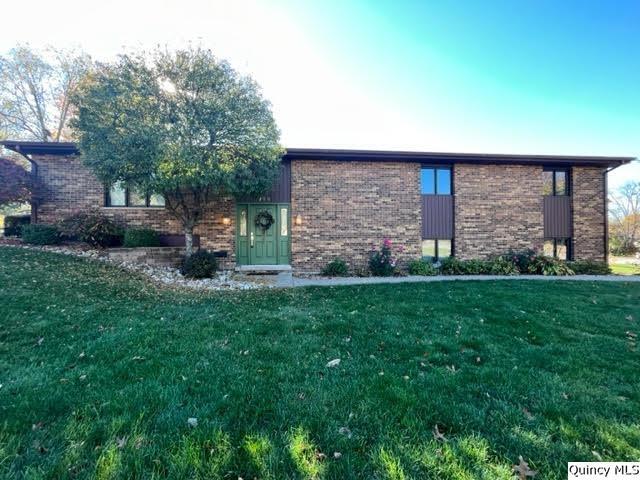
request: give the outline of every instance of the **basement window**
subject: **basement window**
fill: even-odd
[[[570,252],[571,238],[548,238],[544,240],[543,253],[546,256],[555,258],[561,260],[570,260]]]
[[[426,239],[422,241],[422,257],[426,260],[437,261],[452,256],[452,239]]]
[[[123,182],[117,182],[107,189],[105,206],[110,207],[134,207],[138,208],[157,207],[165,207],[165,201],[163,196],[159,194],[147,194],[141,193],[132,188],[126,187]]]

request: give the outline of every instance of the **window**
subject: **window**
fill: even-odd
[[[423,258],[435,261],[452,256],[452,239],[427,239],[422,241],[422,254]]]
[[[280,235],[283,236],[287,236],[288,234],[288,208],[284,207],[282,207],[280,211],[280,220],[281,224],[280,229]]]
[[[553,195],[558,196],[569,195],[568,171],[561,169],[545,169],[543,172],[543,195]]]
[[[421,170],[421,193],[424,195],[451,195],[452,188],[451,185],[451,169],[447,167],[438,168],[436,167],[423,167]]]
[[[570,251],[571,239],[567,238],[550,238],[544,240],[543,253],[546,256],[556,258],[562,260],[570,260]]]
[[[108,206],[126,206],[126,191],[121,181],[112,186],[109,190],[108,195]]]
[[[158,194],[146,194],[139,192],[132,188],[126,188],[122,182],[117,182],[108,189],[106,197],[106,206],[111,207],[165,207],[165,201],[163,196]]]
[[[240,210],[239,231],[240,236],[247,236],[247,210],[245,209]]]

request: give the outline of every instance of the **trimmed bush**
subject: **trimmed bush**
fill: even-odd
[[[422,259],[417,259],[410,262],[408,266],[408,271],[410,275],[429,276],[437,275],[438,271],[432,262]]]
[[[397,261],[392,252],[392,242],[388,239],[384,239],[379,251],[373,246],[369,256],[369,267],[370,271],[373,276],[392,276],[396,274]]]
[[[340,258],[335,258],[322,268],[321,275],[325,276],[336,277],[344,277],[348,275],[348,267],[345,261]]]
[[[30,225],[30,215],[19,215],[14,216],[4,216],[4,236],[6,237],[13,236],[20,237],[22,228],[25,225]]]
[[[25,243],[36,245],[55,245],[61,243],[61,235],[59,230],[53,225],[39,224],[22,225],[22,238]]]
[[[157,232],[152,229],[140,228],[142,229],[127,229],[125,232],[123,246],[131,248],[140,247],[156,247],[160,246],[160,240]]]
[[[118,246],[122,245],[124,231],[122,227],[109,218],[97,212],[84,213],[80,212],[68,217],[58,225],[64,237],[71,240],[77,240],[88,243],[93,246],[105,248]]]
[[[474,260],[460,260],[454,257],[448,257],[441,260],[440,271],[443,275],[477,275],[489,273],[490,267],[487,261],[472,259]]]
[[[571,261],[567,263],[568,267],[576,274],[591,275],[607,275],[611,274],[611,270],[608,264],[604,262],[590,261]]]
[[[212,278],[217,269],[217,260],[213,253],[206,250],[199,250],[184,260],[181,268],[181,272],[184,276],[197,279],[204,278]]]

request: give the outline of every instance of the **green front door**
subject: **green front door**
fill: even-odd
[[[239,265],[284,265],[289,264],[290,258],[290,235],[289,204],[256,204],[237,204],[236,229],[237,260]],[[263,212],[267,212],[274,218],[274,223],[267,228],[256,225],[256,218]]]

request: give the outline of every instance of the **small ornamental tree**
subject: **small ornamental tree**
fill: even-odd
[[[30,171],[25,168],[16,161],[12,159],[0,157],[0,206],[5,206],[13,204],[36,203],[41,193],[40,182],[34,177]]]
[[[276,179],[283,150],[279,144],[279,133],[268,102],[262,96],[258,85],[248,77],[239,75],[228,63],[218,60],[209,50],[192,48],[175,52],[156,51],[150,55],[121,55],[114,64],[101,64],[81,83],[74,98],[77,114],[72,123],[79,139],[79,147],[86,163],[107,185],[120,181],[141,191],[162,194],[168,211],[181,222],[185,235],[186,253],[191,256],[194,227],[202,220],[205,207],[217,198],[225,196],[258,196],[269,190]]]

